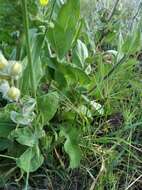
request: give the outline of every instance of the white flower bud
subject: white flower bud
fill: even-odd
[[[8,91],[7,93],[7,97],[9,100],[16,101],[19,99],[20,95],[20,90],[19,89],[15,87],[11,87]]]
[[[11,74],[15,76],[19,75],[22,71],[22,65],[20,63],[16,62],[16,63],[12,65],[11,70]]]

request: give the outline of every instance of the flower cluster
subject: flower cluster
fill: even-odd
[[[12,81],[18,80],[22,72],[22,66],[20,62],[16,61],[9,61],[5,58],[1,52],[0,53],[0,92],[2,93],[3,97],[4,98],[10,101],[18,101],[18,100],[20,96],[20,90],[13,85],[11,85]]]

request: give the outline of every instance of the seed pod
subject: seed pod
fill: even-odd
[[[20,90],[19,89],[15,87],[12,87],[8,90],[7,95],[8,99],[13,101],[17,101],[19,99],[20,95]]]
[[[0,53],[0,70],[3,70],[8,64],[8,62],[5,58],[1,52]]]
[[[14,76],[18,76],[22,71],[22,65],[20,63],[16,62],[12,65],[10,72],[11,75]]]

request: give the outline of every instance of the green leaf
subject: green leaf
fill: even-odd
[[[51,92],[38,98],[38,107],[40,111],[42,116],[43,116],[44,123],[46,123],[52,119],[57,111],[59,104],[59,94],[58,96],[57,92]]]
[[[27,173],[36,171],[42,164],[44,160],[44,159],[41,153],[40,152],[39,148],[38,146],[34,146],[36,147],[29,148],[18,158],[17,162],[17,166],[26,172],[27,172]]]
[[[9,116],[8,112],[5,112],[1,111],[0,116],[0,137],[3,137],[4,138],[8,136],[11,131],[15,128],[15,124],[12,123],[9,117]]]
[[[69,155],[70,161],[70,166],[71,168],[75,168],[79,166],[81,158],[81,151],[78,144],[78,135],[79,137],[78,131],[77,129],[72,127],[73,128],[62,128],[61,131],[61,135],[64,136],[65,136],[66,140],[64,144],[64,148],[66,153]]]
[[[35,84],[31,84],[30,77],[30,70],[27,58],[26,56],[24,60],[23,59],[23,64],[26,67],[23,73],[23,75],[21,79],[21,91],[25,94],[29,94],[29,90],[27,90],[27,85],[29,89],[32,89],[32,85],[36,86],[35,87],[35,89],[37,89],[39,82],[43,75],[42,65],[40,57],[41,50],[43,42],[43,36],[38,34],[36,30],[34,30],[34,29],[30,31],[31,45],[32,43],[31,49],[33,65],[33,69],[35,81]]]
[[[40,141],[41,145],[43,150],[50,150],[51,149],[52,139],[53,141],[53,136],[49,134],[47,134],[41,138]]]
[[[27,114],[25,113],[26,114],[15,112],[16,111],[11,111],[11,112],[10,116],[12,121],[17,124],[25,125],[29,125],[33,120],[35,118],[35,114],[32,112],[31,112]]]
[[[18,111],[20,112],[12,111],[10,113],[10,117],[13,122],[17,124],[26,125],[32,124],[31,123],[35,117],[34,110],[36,103],[35,99],[25,96],[22,100],[21,98],[21,105],[22,103],[21,110]]]
[[[9,123],[5,122],[0,122],[0,137],[7,137],[14,128],[14,126]]]
[[[15,103],[10,103],[12,104],[8,104],[2,109],[0,109],[0,137],[6,138],[10,133],[14,128],[15,130],[16,125],[11,121],[10,116],[10,111],[14,109],[15,109]]]
[[[88,50],[86,46],[81,40],[77,40],[77,42],[76,46],[73,51],[73,63],[82,68],[84,68],[85,61],[88,57]]]
[[[87,74],[80,68],[79,68],[76,66],[70,63],[65,63],[67,62],[63,63],[57,62],[57,60],[53,58],[54,59],[48,59],[48,66],[58,72],[62,73],[66,79],[69,84],[69,82],[73,83],[71,82],[77,83],[78,81],[81,85],[85,85],[89,83],[90,81],[90,80]]]
[[[67,86],[67,82],[63,74],[61,73],[63,72],[59,72],[57,69],[55,72],[54,78],[55,80],[58,84],[60,89],[66,88]]]
[[[22,105],[23,103],[22,111],[24,114],[26,113],[30,114],[29,113],[34,111],[36,103],[36,100],[30,97],[26,96],[23,98],[22,99]]]
[[[23,145],[30,146],[28,147],[32,147],[37,144],[38,144],[38,139],[43,135],[40,133],[41,132],[37,133],[30,128],[28,127],[24,128],[19,128],[11,132],[13,133],[10,134],[10,138],[15,138],[17,142],[18,142]]]
[[[74,39],[75,33],[76,35],[76,30],[79,19],[80,13],[80,1],[78,0],[75,1],[71,0],[67,0],[67,1],[61,8],[59,12],[56,20],[54,24],[54,27],[50,27],[48,30],[47,34],[49,42],[51,46],[55,51],[57,53],[58,57],[62,59],[71,47]]]
[[[11,142],[10,140],[4,138],[0,138],[0,151],[2,151],[6,149],[10,146]]]
[[[138,25],[136,29],[134,29],[134,31],[129,34],[124,43],[122,46],[122,52],[125,53],[131,53],[129,54],[133,53],[133,54],[137,52],[137,51],[141,49],[142,45],[141,44],[142,40],[141,39],[141,27],[139,26]]]

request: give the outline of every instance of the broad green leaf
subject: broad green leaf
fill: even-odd
[[[39,148],[38,146],[34,146],[36,147],[28,148],[17,160],[17,166],[26,172],[27,172],[27,173],[36,171],[42,164],[44,160],[44,159],[41,153],[40,152]]]
[[[81,158],[81,151],[78,144],[78,135],[79,137],[78,131],[77,129],[72,127],[73,128],[62,128],[61,131],[61,135],[63,135],[66,139],[65,144],[64,142],[64,146],[65,152],[69,155],[70,161],[70,166],[71,168],[75,168],[79,166]]]
[[[48,66],[58,72],[62,73],[65,78],[66,78],[67,82],[76,82],[74,83],[78,82],[82,85],[85,85],[89,83],[90,81],[90,80],[87,74],[80,68],[79,68],[73,64],[69,63],[61,63],[56,61],[58,60],[54,59],[48,59]]]
[[[59,104],[59,94],[58,96],[57,92],[51,92],[47,94],[39,97],[38,100],[38,107],[40,111],[42,116],[43,116],[44,123],[46,123],[52,119],[57,111]]]
[[[71,47],[74,39],[75,33],[76,35],[76,30],[79,19],[80,11],[80,1],[78,0],[74,1],[72,0],[68,0],[66,1],[68,2],[64,3],[59,12],[56,20],[53,27],[49,27],[47,34],[49,42],[51,46],[55,51],[60,59],[62,59]]]
[[[26,128],[19,128],[11,132],[13,133],[10,134],[10,138],[15,139],[16,139],[16,141],[23,145],[29,146],[32,147],[37,144],[38,144],[38,139],[43,135],[39,132],[40,133],[37,133],[29,127],[24,127]]]
[[[67,81],[72,83],[73,82],[77,83],[75,82],[77,82],[81,84],[81,85],[85,85],[89,83],[90,80],[86,73],[79,68],[78,68],[71,64],[60,64],[59,67],[60,72],[62,72],[67,80]]]
[[[7,137],[10,133],[15,127],[16,126],[12,125],[12,123],[8,122],[1,122],[0,120],[0,137]]]
[[[86,46],[81,40],[77,40],[77,42],[76,46],[73,50],[73,63],[82,68],[84,68],[85,64],[85,61],[88,57],[88,50]]]
[[[67,86],[67,82],[66,79],[62,73],[63,72],[59,72],[58,70],[55,70],[54,80],[55,78],[55,80],[58,84],[60,89],[62,89],[66,87]]]
[[[54,10],[52,15],[52,19],[55,20],[56,20],[59,14],[59,12],[61,9],[64,3],[64,0],[57,0],[55,4],[54,3],[54,1],[50,1],[52,2],[52,7],[53,5],[54,4]]]
[[[17,124],[26,125],[32,124],[31,123],[35,117],[35,116],[34,112],[25,113],[24,115],[24,113],[20,113],[13,111],[11,111],[10,117],[13,122]]]

